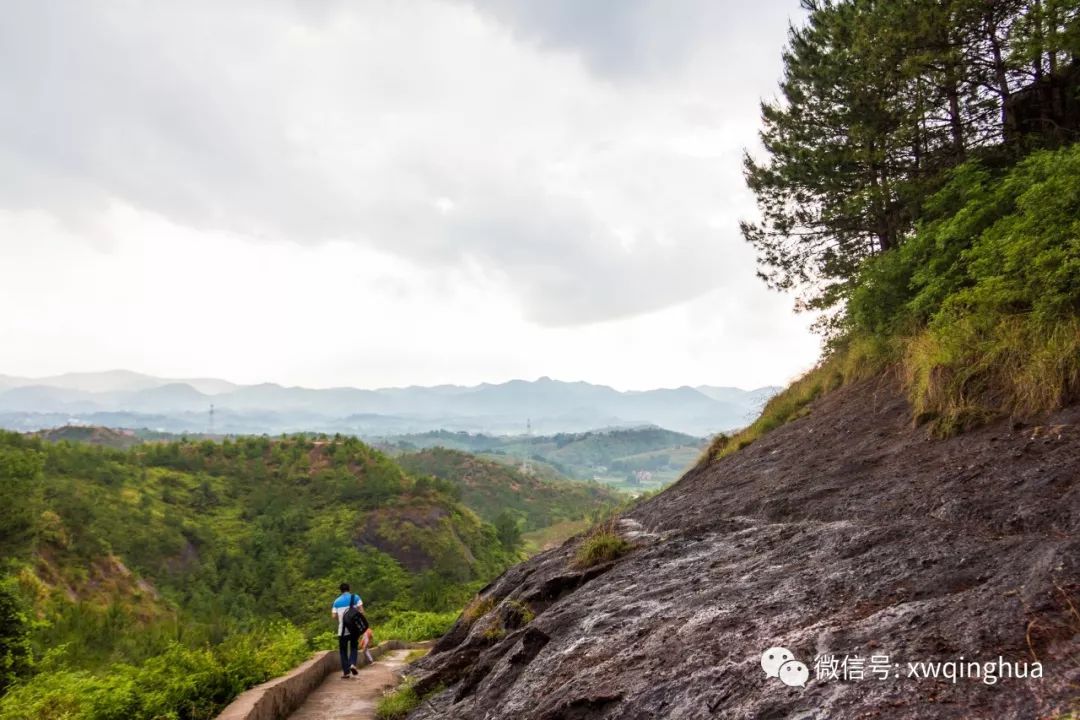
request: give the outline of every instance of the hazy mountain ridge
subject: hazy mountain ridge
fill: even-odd
[[[452,483],[461,490],[460,501],[486,521],[497,524],[501,514],[520,520],[522,530],[532,531],[569,521],[579,520],[587,513],[597,513],[616,506],[627,497],[601,484],[575,482],[567,480],[552,481],[521,472],[516,468],[458,450],[434,447],[394,456],[393,460],[408,473],[416,477],[434,476]]]
[[[75,373],[36,379],[0,375],[0,426],[22,430],[66,424],[73,420],[96,424],[157,427],[173,431],[206,431],[209,426],[209,408],[214,405],[216,431],[239,433],[313,431],[387,434],[442,429],[506,433],[522,432],[528,420],[538,432],[572,432],[604,427],[651,424],[699,436],[744,426],[776,388],[768,387],[751,390],[705,386],[623,392],[606,386],[582,382],[563,382],[544,377],[535,381],[513,380],[505,383],[458,386],[388,388],[371,390],[347,387],[316,389],[273,384],[239,385],[216,379],[165,379],[124,371]],[[112,414],[108,423],[102,414]]]

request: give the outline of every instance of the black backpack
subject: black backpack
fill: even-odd
[[[353,594],[350,599],[350,605],[348,609],[345,613],[342,620],[344,629],[348,631],[349,635],[353,637],[358,637],[364,634],[369,626],[365,616],[356,605],[356,596]]]

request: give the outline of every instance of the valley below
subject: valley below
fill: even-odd
[[[327,612],[341,582],[350,582],[361,597],[379,640],[415,641],[440,636],[481,586],[537,548],[523,533],[539,533],[544,544],[556,544],[624,502],[626,497],[601,485],[545,480],[489,460],[458,454],[452,463],[406,468],[353,437],[253,437],[139,442],[132,434],[101,428],[69,427],[35,436],[0,432],[0,659],[0,716],[3,720],[159,718],[210,719],[239,692],[290,669],[316,650],[337,647]]]

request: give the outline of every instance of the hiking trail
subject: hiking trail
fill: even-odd
[[[358,676],[351,680],[341,680],[340,670],[331,673],[291,716],[288,720],[374,720],[377,703],[385,691],[397,684],[410,649],[402,649],[387,653],[380,657],[372,664],[361,668]]]

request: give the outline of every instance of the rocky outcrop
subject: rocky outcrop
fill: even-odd
[[[632,509],[617,526],[634,547],[614,562],[583,569],[573,563],[580,537],[513,568],[483,590],[479,599],[413,672],[420,692],[433,692],[411,718],[621,718],[1049,718],[1074,710],[1080,674],[1080,407],[1069,408],[1037,425],[1002,422],[944,441],[911,424],[908,404],[889,380],[879,379],[843,388],[815,402],[809,413],[729,457],[697,466],[675,486]],[[1033,672],[1038,660],[1042,678],[926,678],[907,663],[951,662],[954,673],[971,674],[967,663],[999,661]],[[761,653],[774,645],[787,648],[810,669],[806,687],[790,686],[762,672]]]

